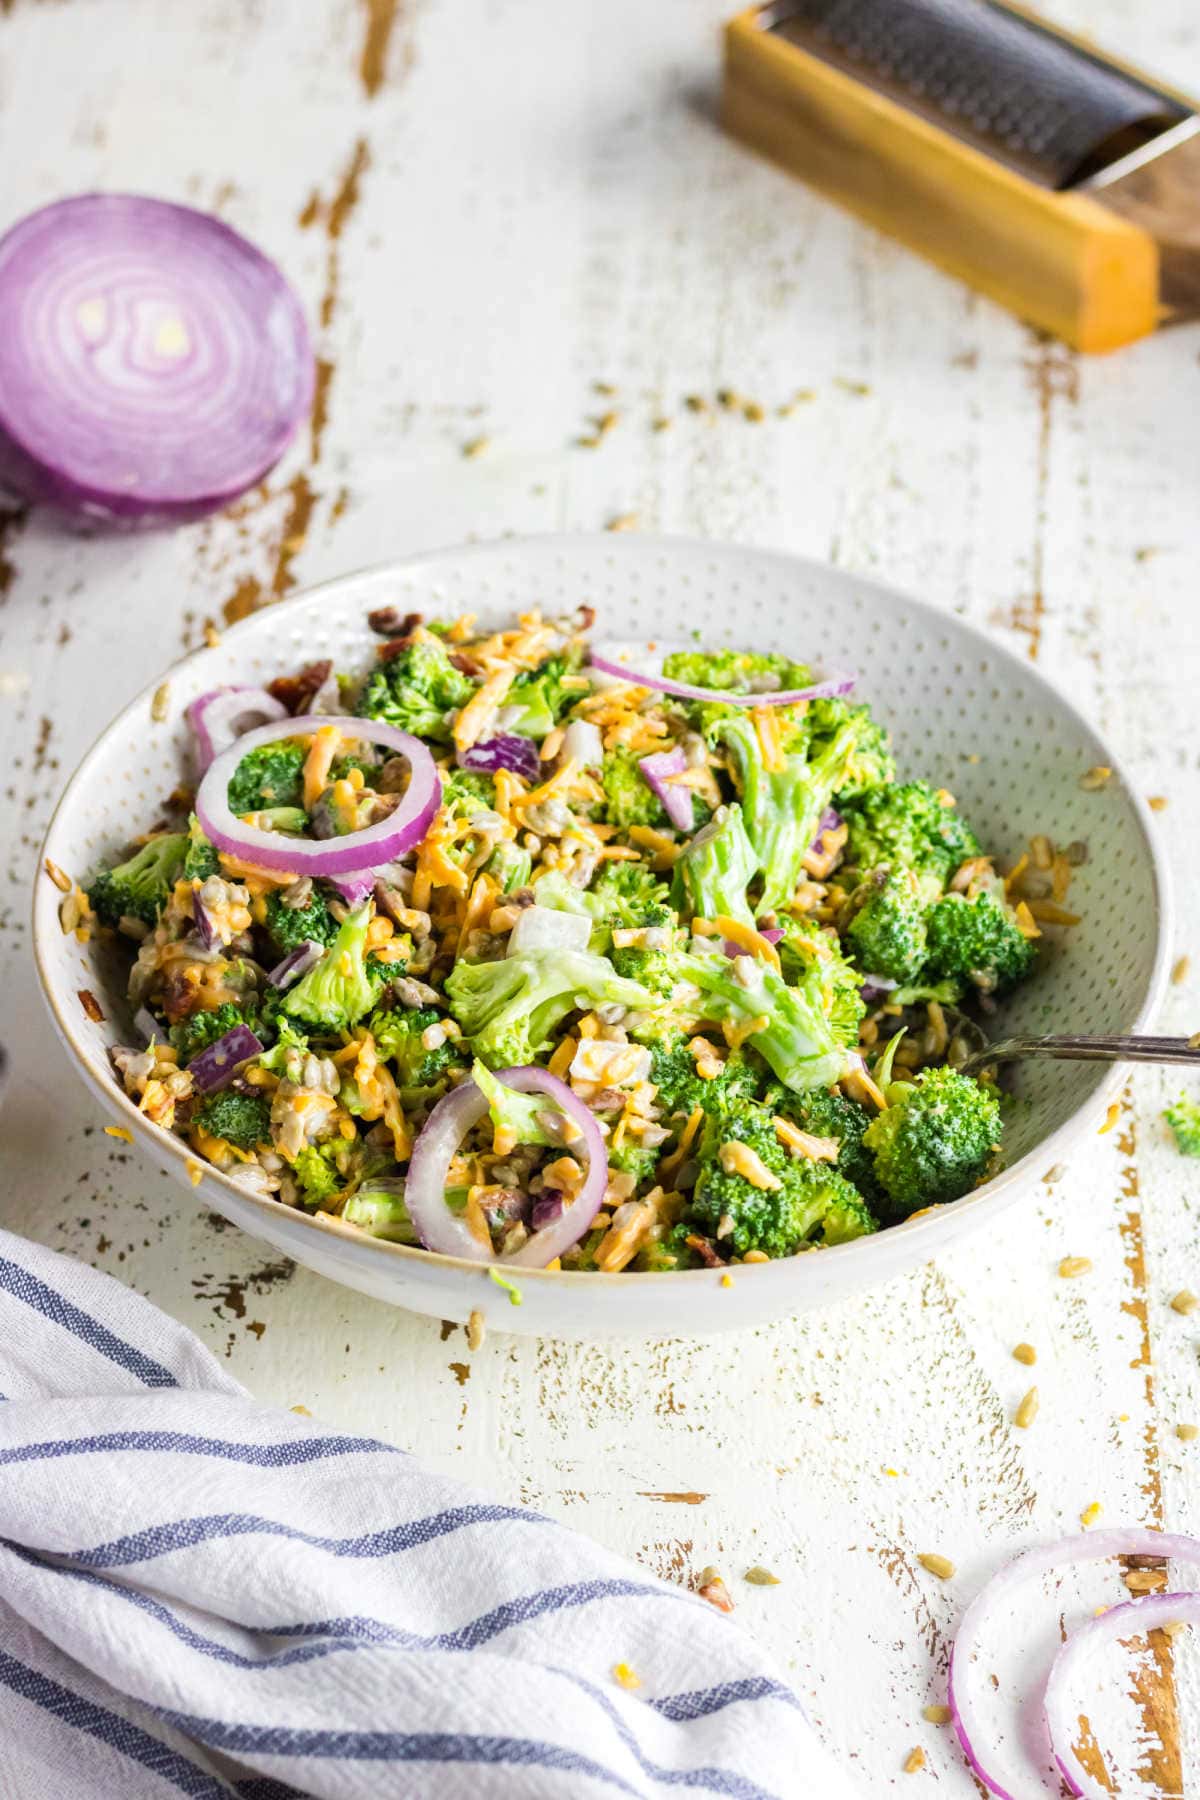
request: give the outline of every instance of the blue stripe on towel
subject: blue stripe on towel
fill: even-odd
[[[178,1381],[171,1371],[144,1353],[120,1339],[98,1320],[74,1305],[61,1294],[14,1261],[0,1257],[0,1288],[74,1335],[98,1353],[132,1373],[150,1387],[177,1388]]]
[[[159,1431],[123,1431],[79,1438],[45,1440],[0,1451],[0,1466],[66,1457],[129,1450],[212,1456],[238,1464],[268,1468],[291,1468],[321,1459],[357,1453],[384,1453],[405,1458],[408,1453],[381,1441],[347,1436],[303,1438],[262,1445],[163,1430]]]
[[[340,1558],[383,1558],[427,1543],[474,1524],[506,1521],[544,1525],[550,1522],[527,1509],[494,1504],[474,1504],[450,1509],[353,1538],[333,1538],[310,1534],[298,1528],[254,1514],[218,1514],[167,1522],[93,1548],[61,1553],[76,1565],[99,1569],[125,1566],[209,1542],[249,1535],[275,1536],[298,1542]]]

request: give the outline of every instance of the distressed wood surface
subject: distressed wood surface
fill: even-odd
[[[612,0],[604,7],[425,0],[0,0],[0,226],[60,194],[97,187],[144,188],[214,209],[277,257],[300,287],[317,330],[321,378],[311,428],[261,490],[220,519],[163,536],[82,540],[15,512],[0,523],[0,725],[5,765],[0,1005],[15,1078],[4,1113],[3,1223],[110,1270],[192,1325],[256,1394],[398,1440],[441,1467],[530,1502],[683,1582],[711,1562],[730,1580],[742,1624],[769,1642],[868,1796],[927,1783],[964,1800],[977,1791],[948,1735],[920,1717],[943,1694],[947,1645],[962,1606],[992,1569],[1021,1545],[1071,1530],[1094,1501],[1105,1521],[1200,1528],[1197,1456],[1174,1426],[1200,1418],[1199,1323],[1170,1310],[1171,1295],[1199,1283],[1196,1181],[1165,1141],[1158,1113],[1179,1083],[1144,1071],[1132,1081],[1120,1125],[984,1237],[893,1286],[820,1315],[730,1338],[612,1347],[492,1338],[472,1356],[461,1333],[371,1303],[264,1254],[112,1141],[50,1034],[26,949],[32,858],[54,799],[81,752],[120,704],[205,628],[337,571],[469,537],[614,523],[786,546],[891,580],[983,623],[1049,671],[1110,735],[1150,793],[1170,800],[1160,819],[1179,880],[1180,954],[1197,944],[1197,973],[1173,989],[1163,1027],[1190,1030],[1200,1010],[1200,799],[1194,717],[1200,658],[1195,612],[1198,332],[1182,327],[1105,361],[1083,361],[1032,333],[720,137],[712,113],[720,0]],[[1121,1794],[1197,1779],[1196,1674],[1163,1642],[1131,1651],[1113,1728],[1088,1752]],[[1058,16],[1193,89],[1200,87],[1200,24],[1189,0],[1073,0]],[[1010,1423],[1030,1376],[1010,1355],[1020,1338],[1037,1345],[1041,1415],[1027,1432]],[[725,386],[762,405],[765,419],[684,404]],[[942,1584],[916,1562],[922,1550],[950,1556],[959,1572]],[[1064,1253],[1090,1256],[1091,1273],[1068,1283],[1055,1273]],[[753,1563],[778,1574],[778,1588],[743,1583]],[[608,410],[619,416],[598,446],[581,445]],[[919,1777],[901,1771],[916,1744],[928,1759]]]

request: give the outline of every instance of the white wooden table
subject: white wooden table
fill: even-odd
[[[109,715],[212,620],[354,566],[467,538],[612,523],[785,546],[879,575],[976,619],[1050,671],[1095,716],[1166,810],[1161,821],[1179,879],[1181,953],[1195,945],[1198,972],[1173,990],[1165,1027],[1200,1023],[1200,783],[1196,771],[1199,334],[1184,327],[1104,361],[1079,361],[723,140],[711,118],[720,0],[513,5],[495,0],[196,0],[4,0],[0,7],[0,227],[50,198],[95,187],[140,188],[215,209],[283,262],[320,324],[321,402],[312,428],[262,490],[227,517],[168,535],[81,541],[19,516],[2,526],[0,706],[4,766],[3,1031],[16,1071],[4,1116],[3,1223],[109,1269],[193,1326],[256,1394],[396,1439],[436,1464],[549,1511],[681,1582],[710,1562],[726,1572],[744,1625],[773,1645],[828,1739],[851,1759],[867,1796],[930,1781],[948,1797],[976,1793],[949,1735],[920,1717],[943,1694],[947,1638],[980,1579],[1022,1544],[1073,1529],[1093,1501],[1106,1521],[1200,1527],[1199,1448],[1176,1439],[1176,1422],[1200,1419],[1199,1326],[1168,1308],[1176,1290],[1200,1284],[1195,1173],[1167,1146],[1158,1113],[1178,1082],[1139,1075],[1119,1127],[988,1236],[882,1292],[792,1324],[729,1338],[605,1348],[493,1337],[472,1357],[460,1331],[386,1309],[271,1258],[113,1143],[51,1036],[25,949],[34,851],[60,784]],[[1120,1793],[1194,1765],[1200,1729],[1164,1651],[1135,1659],[1136,1724],[1110,1749]],[[1200,20],[1190,0],[1073,0],[1063,20],[1200,89]],[[1029,1432],[1009,1424],[1029,1375],[1010,1356],[1019,1338],[1038,1345],[1041,1416]],[[763,422],[684,407],[724,385],[764,405]],[[943,1585],[916,1564],[923,1549],[952,1557],[959,1574]],[[620,416],[597,449],[576,442],[609,409]],[[1063,1253],[1093,1259],[1085,1279],[1058,1278]],[[781,1577],[774,1589],[741,1582],[756,1562]],[[929,1757],[921,1776],[900,1772],[914,1744]]]

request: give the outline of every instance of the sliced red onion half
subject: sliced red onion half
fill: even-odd
[[[444,1201],[448,1167],[465,1136],[488,1113],[487,1099],[471,1079],[450,1092],[434,1107],[413,1148],[405,1194],[410,1216],[425,1249],[478,1262],[499,1262],[511,1266],[544,1267],[580,1240],[597,1214],[607,1185],[607,1153],[595,1117],[562,1081],[538,1066],[524,1066],[497,1071],[499,1081],[521,1093],[540,1093],[580,1128],[588,1169],[578,1196],[561,1213],[533,1233],[518,1252],[497,1259]]]
[[[262,1053],[264,1045],[246,1024],[239,1023],[192,1058],[186,1067],[195,1088],[203,1093],[212,1093],[224,1088],[233,1080],[238,1065],[248,1059]]]
[[[850,693],[858,677],[850,672],[830,671],[819,681],[798,689],[743,693],[697,687],[677,682],[663,676],[660,671],[666,657],[677,651],[695,648],[681,644],[657,644],[653,650],[643,646],[601,644],[593,648],[589,657],[589,666],[603,675],[623,681],[635,681],[640,685],[678,698],[751,706],[788,704],[811,699],[835,697]]]
[[[1115,1641],[1123,1643],[1154,1628],[1181,1622],[1200,1623],[1200,1593],[1194,1591],[1149,1594],[1109,1607],[1099,1616],[1085,1621],[1069,1634],[1054,1659],[1044,1692],[1043,1707],[1050,1743],[1059,1769],[1071,1792],[1083,1800],[1112,1800],[1113,1788],[1090,1775],[1077,1756],[1072,1744],[1079,1734],[1079,1693],[1088,1675],[1096,1672],[1102,1658]]]
[[[492,773],[501,768],[514,772],[526,779],[532,780],[538,775],[540,763],[537,746],[531,739],[512,733],[503,733],[488,739],[482,740],[457,753],[456,760],[458,767],[467,770]]]
[[[267,974],[267,982],[278,990],[285,990],[310,970],[324,955],[324,945],[314,940],[307,940],[293,950]]]
[[[208,213],[140,195],[96,192],[58,201],[25,217],[0,240],[0,482],[30,502],[51,504],[83,518],[134,526],[177,522],[210,513],[256,484],[270,470],[307,414],[313,399],[314,365],[301,305],[277,268],[252,244]]]
[[[366,897],[374,891],[375,883],[375,870],[362,870],[340,877],[329,877],[331,885],[345,904],[352,908],[359,906]]]
[[[196,811],[201,827],[218,850],[265,869],[324,877],[360,877],[395,859],[422,839],[441,802],[441,781],[429,749],[416,737],[379,721],[316,714],[292,717],[247,733],[211,763],[196,796]],[[409,785],[399,805],[390,814],[363,830],[323,841],[288,837],[242,823],[228,805],[228,784],[244,754],[264,744],[311,734],[326,726],[338,729],[347,740],[381,744],[407,759],[410,769]]]
[[[675,829],[691,832],[694,822],[693,796],[691,790],[668,781],[667,777],[684,773],[688,766],[685,752],[678,746],[670,751],[657,752],[639,760],[639,769],[643,778],[659,800]]]
[[[263,688],[239,687],[212,689],[187,706],[185,716],[194,735],[198,773],[203,774],[214,758],[250,729],[288,716],[286,707]]]
[[[993,1613],[1022,1582],[1073,1564],[1133,1555],[1174,1559],[1200,1566],[1200,1539],[1131,1526],[1075,1535],[1017,1556],[986,1584],[964,1615],[951,1650],[948,1700],[959,1741],[974,1773],[998,1800],[1025,1800],[1006,1787],[990,1765],[992,1760],[982,1701],[991,1686],[988,1665],[979,1655]],[[1045,1689],[1046,1714],[1055,1753],[1068,1780],[1078,1780],[1062,1756],[1077,1728],[1077,1720],[1066,1717],[1066,1680],[1078,1665],[1071,1659],[1064,1675],[1057,1660]],[[1074,1792],[1109,1800],[1108,1789],[1076,1786]],[[1120,1606],[1112,1611],[1129,1613],[1133,1607]],[[1180,1616],[1177,1607],[1169,1616]],[[1197,1595],[1189,1596],[1195,1607]]]

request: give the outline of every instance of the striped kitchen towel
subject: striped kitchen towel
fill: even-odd
[[[294,1795],[451,1800],[587,1800],[604,1795],[661,1796],[679,1790],[751,1800],[849,1800],[850,1788],[818,1744],[795,1697],[754,1642],[712,1606],[527,1509],[496,1503],[428,1472],[397,1448],[258,1405],[183,1327],[104,1275],[0,1231],[0,1732],[2,1800],[281,1800]]]

